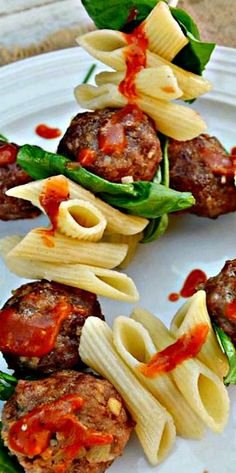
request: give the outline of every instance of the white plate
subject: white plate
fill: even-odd
[[[73,97],[73,87],[81,82],[93,60],[79,48],[75,48],[47,54],[23,61],[0,69],[0,132],[19,144],[32,143],[42,146],[50,150],[56,150],[57,140],[47,141],[40,138],[33,132],[37,124],[45,122],[49,125],[59,127],[64,131],[73,115],[80,110]],[[175,304],[168,301],[168,294],[173,291],[178,291],[189,271],[195,268],[202,268],[210,277],[218,272],[226,259],[235,258],[235,244],[236,214],[230,214],[213,221],[191,216],[172,217],[168,232],[155,243],[140,246],[134,262],[127,271],[134,279],[140,292],[142,306],[157,314],[168,324],[183,299]],[[175,449],[166,461],[158,467],[158,473],[234,473],[236,462],[236,386],[229,389],[232,402],[231,407],[230,421],[223,434],[219,435],[207,432],[203,441],[191,441],[178,438]],[[206,74],[214,84],[215,90],[206,98],[199,99],[194,107],[200,111],[208,123],[210,133],[215,133],[228,149],[236,143],[236,50],[224,48],[217,48]],[[115,462],[109,471],[113,473],[126,473],[134,471],[138,473],[150,473],[154,470],[147,462],[134,436],[122,456]],[[43,217],[32,221],[0,222],[0,237],[17,233],[25,233],[28,229],[41,224]],[[8,272],[0,261],[0,271],[1,303],[9,297],[11,289],[20,286],[24,281]],[[109,323],[118,315],[128,315],[132,307],[128,304],[102,300],[103,310]],[[101,69],[101,65],[97,65],[97,71]]]

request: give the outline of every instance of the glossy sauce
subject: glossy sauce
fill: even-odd
[[[23,316],[18,311],[11,307],[3,308],[0,312],[0,323],[1,327],[0,334],[0,349],[6,353],[11,353],[19,356],[36,357],[41,357],[49,353],[55,347],[56,339],[60,330],[62,323],[69,315],[71,311],[71,305],[64,301],[62,296],[61,301],[47,311],[39,312],[35,312],[30,316]],[[24,296],[25,303],[33,306],[35,294],[31,293]]]
[[[0,144],[0,166],[3,166],[11,164],[15,162],[16,160],[18,149],[18,147],[12,144],[6,143],[2,144]]]
[[[60,452],[61,461],[55,463],[54,469],[55,473],[62,473],[69,471],[70,465],[79,452],[82,447],[88,448],[97,445],[111,444],[113,440],[112,435],[102,433],[86,427],[80,422],[76,415],[85,403],[83,399],[75,394],[66,394],[57,400],[47,403],[41,405],[22,417],[11,426],[9,433],[9,447],[13,450],[29,457],[34,457],[43,453],[50,457],[52,453],[50,446],[50,440],[56,433],[60,433],[60,443],[61,447]]]
[[[198,286],[203,283],[207,282],[207,276],[205,272],[199,269],[193,269],[189,274],[185,280],[183,285],[182,288],[179,293],[170,293],[168,297],[169,302],[174,302],[178,301],[180,297],[187,298],[191,297],[198,290]]]
[[[225,313],[226,318],[228,318],[231,322],[236,323],[236,300],[231,301],[233,302],[227,304],[226,306]]]
[[[78,162],[80,162],[82,166],[88,166],[92,164],[93,164],[96,159],[96,151],[92,150],[88,148],[83,148],[79,153],[78,158]]]
[[[130,102],[134,101],[138,95],[136,88],[135,81],[137,73],[142,69],[146,67],[146,54],[148,47],[148,39],[146,35],[144,27],[144,23],[135,28],[131,34],[124,34],[126,40],[128,45],[125,49],[126,75],[122,81],[119,86],[119,90],[121,94],[125,96],[128,100]]]
[[[191,358],[196,357],[206,340],[209,330],[209,325],[202,323],[197,325],[188,332],[180,337],[177,341],[162,351],[154,355],[148,364],[140,367],[141,372],[146,376],[151,378],[154,377],[160,373],[164,373],[169,372],[176,368],[178,365]]]
[[[61,130],[57,128],[52,128],[45,124],[39,124],[35,129],[35,133],[39,136],[45,139],[54,139],[61,136],[62,134]]]
[[[49,218],[51,222],[53,231],[57,230],[57,224],[58,212],[61,202],[68,200],[70,196],[69,193],[69,188],[67,180],[64,176],[56,176],[50,178],[45,182],[43,190],[39,198],[40,204],[45,211]]]
[[[122,152],[127,145],[126,131],[124,126],[123,121],[129,122],[130,124],[134,124],[138,121],[141,121],[143,117],[143,113],[141,109],[137,106],[133,104],[128,104],[120,110],[113,114],[110,120],[100,129],[98,139],[99,148],[106,154],[110,154],[114,152]]]

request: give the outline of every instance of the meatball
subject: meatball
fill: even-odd
[[[97,378],[89,374],[70,371],[61,371],[48,378],[37,381],[19,381],[14,394],[4,406],[2,420],[3,425],[2,436],[6,445],[17,457],[27,473],[103,473],[122,452],[129,438],[134,425],[125,408],[121,397],[109,381]],[[104,446],[99,446],[99,440],[92,441],[90,436],[96,432],[102,438]],[[35,439],[36,446],[32,443]],[[87,431],[83,433],[86,427]]]
[[[217,276],[208,279],[204,287],[206,294],[206,298],[209,314],[213,322],[220,326],[229,337],[231,338],[236,348],[236,259],[226,262],[223,268]]]
[[[158,165],[162,158],[162,153],[159,140],[157,136],[152,120],[135,106],[128,106],[123,109],[115,109],[107,108],[93,112],[80,113],[74,117],[64,136],[60,142],[58,148],[58,153],[77,161],[84,167],[93,173],[112,182],[121,182],[124,177],[131,176],[135,181],[140,180],[152,180],[157,170]]]
[[[0,348],[10,368],[17,371],[34,370],[47,374],[63,369],[69,369],[82,364],[78,352],[80,336],[83,325],[89,316],[97,316],[104,319],[96,295],[86,291],[54,282],[49,282],[45,280],[25,284],[16,290],[0,311],[0,321],[2,328],[0,335]]]
[[[196,204],[190,209],[191,213],[206,217],[215,218],[222,214],[236,210],[236,188],[234,182],[234,172],[231,173],[232,167],[232,162],[220,143],[215,137],[211,137],[203,134],[191,140],[182,142],[170,139],[168,150],[170,169],[170,187],[179,191],[191,191],[196,200]],[[229,170],[231,175],[226,175]]]
[[[5,192],[9,189],[16,186],[28,183],[33,179],[24,171],[20,167],[15,161],[18,149],[17,145],[4,142],[0,140],[0,220],[5,220],[3,221],[30,218],[34,218],[40,214],[40,210],[32,205],[31,203],[22,199],[5,196]]]

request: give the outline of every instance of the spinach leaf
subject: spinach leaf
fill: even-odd
[[[4,445],[1,435],[2,425],[1,421],[0,424],[0,472],[5,473],[23,473],[24,471],[15,458],[11,456],[11,454],[8,449]]]
[[[201,75],[204,70],[206,65],[209,61],[216,44],[212,43],[202,42],[200,39],[200,35],[197,27],[195,23],[191,17],[183,10],[176,8],[171,8],[171,12],[174,18],[177,20],[189,42],[178,54],[172,62],[184,69],[197,74]]]
[[[222,350],[226,355],[228,359],[229,363],[229,371],[227,375],[224,379],[224,382],[226,385],[231,384],[236,384],[236,349],[230,338],[220,327],[215,324],[213,324],[214,329],[218,340],[222,349]]]
[[[159,217],[166,213],[182,210],[191,206],[194,204],[194,199],[191,193],[185,192],[178,192],[155,182],[141,181],[137,181],[131,184],[118,184],[110,182],[95,175],[83,168],[77,163],[73,162],[62,156],[48,152],[36,146],[29,145],[25,145],[18,151],[17,161],[22,168],[34,179],[42,179],[53,175],[62,174],[98,195],[102,199],[114,206],[123,209],[128,213],[149,218]]]
[[[88,13],[99,29],[106,28],[118,30],[122,30],[128,32],[143,21],[160,0],[114,0],[110,3],[105,0],[81,0]],[[189,42],[178,54],[174,59],[173,62],[184,69],[197,74],[201,75],[212,54],[215,44],[201,41],[198,29],[194,21],[190,15],[182,9],[176,8],[170,8],[172,14],[189,40]]]
[[[4,401],[10,398],[13,393],[14,393],[16,385],[18,382],[18,380],[14,377],[1,371],[0,372],[0,400],[2,400]]]
[[[110,29],[121,30],[129,23],[133,20],[138,23],[147,17],[150,12],[158,2],[160,0],[114,0],[110,1],[104,0],[82,0],[82,3],[98,29],[104,29],[108,28]]]
[[[7,144],[8,140],[5,136],[0,133],[0,140],[6,142]]]
[[[97,64],[92,64],[85,76],[82,82],[82,84],[84,84],[88,83],[91,77],[97,66],[95,65]]]

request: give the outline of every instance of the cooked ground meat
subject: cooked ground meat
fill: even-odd
[[[204,287],[206,294],[207,305],[210,317],[219,326],[223,329],[226,334],[230,336],[236,348],[236,271],[236,259],[233,260],[226,262],[223,268],[217,276],[208,279]]]
[[[121,397],[109,381],[97,378],[89,374],[70,371],[61,371],[46,379],[35,381],[19,381],[14,394],[4,406],[2,419],[3,425],[2,435],[5,443],[17,457],[27,473],[103,473],[122,452],[129,438],[134,425],[125,408]],[[51,411],[44,420],[48,422],[51,416],[59,430],[51,428],[47,448],[39,454],[28,456],[15,450],[11,448],[11,438],[9,432],[13,424],[36,408],[48,403],[52,403],[59,400],[59,413]],[[76,453],[73,460],[67,452],[68,447],[73,443],[72,452],[74,447],[81,440],[74,434],[73,429],[67,429],[67,433],[58,427],[59,421],[63,426],[63,415],[65,424],[65,416],[69,416],[73,423],[79,421],[84,426],[95,431],[113,436],[106,448],[106,454],[102,461],[96,461],[94,456],[96,450],[101,452],[102,447],[81,447]],[[77,395],[83,399],[83,405],[76,411],[69,414],[60,402],[62,397],[70,394]],[[40,429],[45,425],[43,418],[40,424]],[[23,424],[25,430],[27,436],[27,424]],[[42,437],[36,437],[39,445]],[[30,425],[28,420],[28,436],[30,432]]]
[[[19,328],[14,334],[14,338],[21,342],[19,352],[22,349],[24,333],[26,338],[30,332],[29,328],[24,329],[24,324],[28,322],[40,327],[47,322],[49,315],[58,319],[60,312],[68,308],[68,313],[66,313],[66,318],[62,321],[53,349],[47,354],[41,357],[37,356],[22,356],[11,353],[0,346],[7,361],[10,368],[24,371],[28,369],[47,374],[63,369],[68,369],[78,366],[82,363],[79,357],[78,349],[81,331],[88,316],[97,316],[104,319],[101,310],[100,305],[95,294],[79,289],[53,282],[43,280],[23,285],[14,291],[13,295],[6,303],[0,312],[0,316],[5,317],[5,309],[13,309],[19,318],[23,328],[23,334],[19,334]],[[14,326],[20,327],[18,322],[13,322]],[[12,332],[11,327],[7,331]]]
[[[16,144],[8,144],[0,140],[0,219],[5,221],[12,220],[30,218],[34,218],[40,214],[40,210],[32,205],[31,203],[25,200],[6,196],[5,192],[9,189],[16,186],[26,184],[32,180],[30,176],[26,172],[22,170],[16,162],[7,163],[5,157],[5,153],[8,151],[5,151],[6,145],[14,147],[17,151],[18,148]]]
[[[190,208],[190,212],[205,217],[215,218],[222,214],[236,210],[236,189],[233,176],[226,178],[219,172],[220,168],[228,168],[231,162],[219,141],[215,138],[203,134],[191,140],[182,142],[170,139],[168,150],[170,167],[170,187],[179,191],[191,191],[196,200],[196,205]]]
[[[130,106],[123,109],[115,109],[107,108],[93,112],[80,113],[74,117],[64,136],[60,142],[58,148],[58,153],[77,161],[84,167],[93,173],[113,182],[121,182],[122,177],[132,176],[133,180],[152,180],[157,170],[158,165],[162,158],[162,154],[159,140],[156,133],[152,120],[145,114],[135,107]]]

